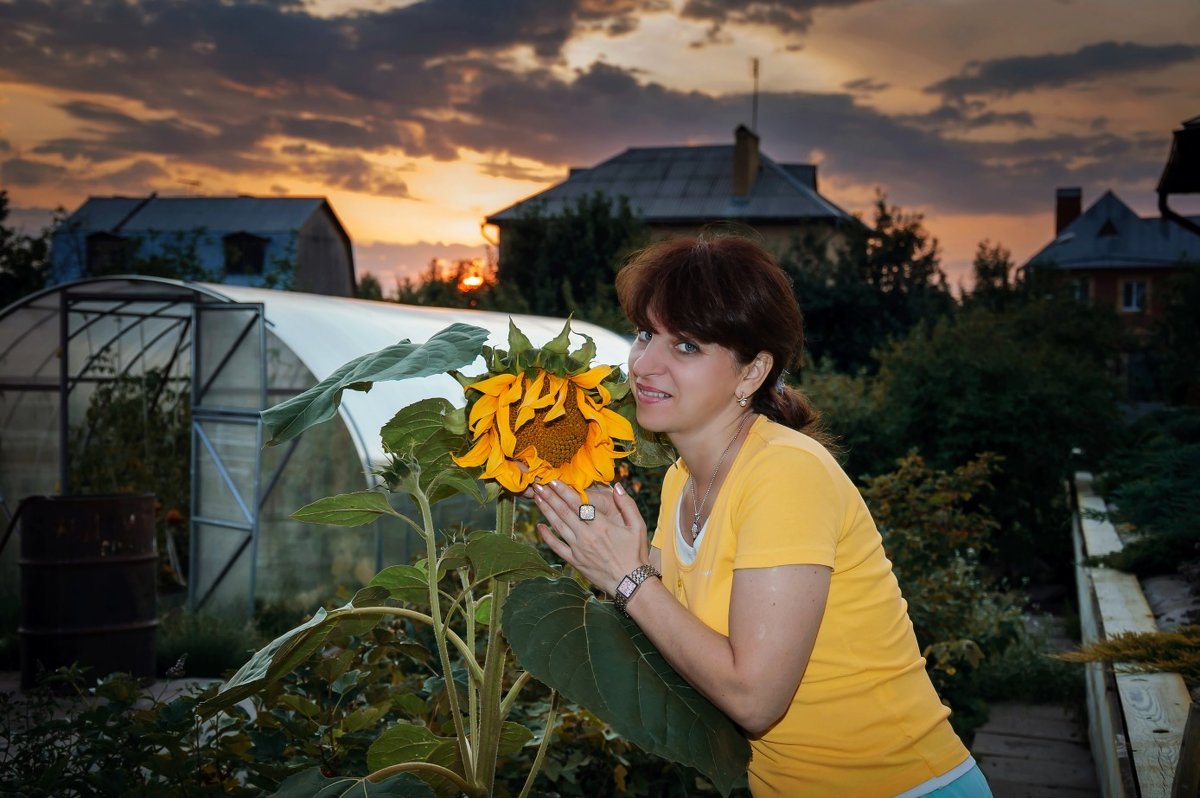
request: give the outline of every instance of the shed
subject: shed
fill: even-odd
[[[321,197],[160,197],[154,194],[147,197],[92,197],[63,221],[53,236],[51,252],[52,282],[61,283],[83,278],[131,272],[163,275],[157,269],[168,266],[185,279],[216,281],[234,285],[286,288],[321,294],[353,296],[356,284],[351,241],[329,202]]]

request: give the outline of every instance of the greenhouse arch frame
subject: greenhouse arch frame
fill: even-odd
[[[157,395],[186,396],[190,445],[186,562],[179,570],[190,608],[244,617],[263,605],[317,606],[340,588],[359,587],[384,565],[409,561],[417,550],[411,533],[391,518],[354,530],[305,525],[290,518],[292,511],[320,497],[376,486],[375,470],[386,462],[378,432],[397,410],[420,399],[438,396],[462,405],[462,388],[448,375],[377,384],[369,392],[345,391],[336,421],[314,427],[284,446],[264,448],[259,411],[303,391],[351,359],[406,339],[420,343],[455,321],[487,328],[491,344],[505,346],[510,316],[506,314],[429,307],[138,276],[114,276],[56,285],[0,310],[0,499],[10,516],[26,496],[71,494],[80,454],[96,430],[88,427],[98,402],[118,385],[152,386]],[[572,322],[572,329],[596,340],[597,362],[624,364],[630,340],[592,324]],[[532,341],[548,341],[561,331],[564,320],[530,316],[511,317]],[[439,523],[490,523],[490,519],[465,503],[441,505]],[[0,550],[0,580],[17,585],[16,545]],[[144,429],[140,445],[167,437],[163,429]],[[165,549],[175,541],[171,527],[161,524]],[[484,370],[481,360],[464,371]]]

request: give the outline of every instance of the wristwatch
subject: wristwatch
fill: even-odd
[[[623,578],[616,588],[614,595],[614,602],[618,610],[629,617],[626,607],[629,600],[644,581],[651,577],[661,578],[661,573],[648,564],[644,564],[635,569],[629,574]]]

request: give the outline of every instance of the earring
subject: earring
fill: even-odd
[[[737,403],[741,407],[746,407],[749,401],[749,397],[738,393],[740,394],[735,394]]]

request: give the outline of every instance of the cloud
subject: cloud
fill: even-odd
[[[69,171],[65,168],[59,165],[30,160],[20,157],[14,157],[0,164],[0,181],[8,185],[28,187],[46,183],[56,182]]]
[[[786,34],[801,34],[807,32],[813,21],[813,13],[816,9],[846,7],[867,3],[874,0],[777,0],[770,2],[763,0],[687,0],[680,12],[681,17],[709,22],[711,26],[710,33],[715,33],[728,24],[768,26]]]
[[[886,82],[877,81],[872,78],[862,78],[845,82],[841,87],[848,91],[859,93],[873,93],[883,91],[889,88],[891,84]]]
[[[1200,58],[1200,46],[1183,44],[1161,45],[1144,45],[1127,42],[1108,41],[1085,46],[1072,53],[1019,56],[969,62],[960,74],[927,86],[925,92],[959,99],[969,96],[991,96],[1000,97],[1046,88],[1054,88],[1134,73],[1155,71],[1171,66]]]

